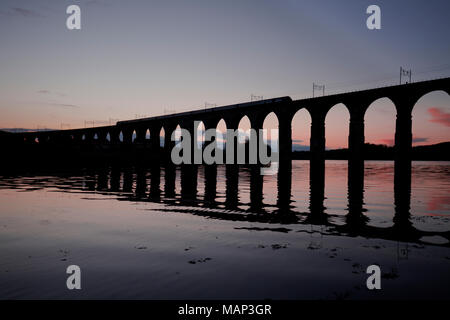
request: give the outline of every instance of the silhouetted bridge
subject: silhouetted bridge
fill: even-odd
[[[414,106],[422,96],[433,91],[446,91],[450,96],[450,78],[440,79],[352,92],[292,101],[291,97],[283,97],[200,110],[126,121],[120,121],[115,125],[89,128],[8,134],[0,137],[3,141],[2,145],[14,146],[14,150],[22,150],[29,146],[40,149],[46,146],[47,151],[59,146],[66,148],[73,146],[81,147],[92,146],[134,146],[151,150],[153,154],[165,151],[160,146],[160,133],[164,128],[165,136],[164,147],[166,151],[171,149],[175,143],[171,139],[171,134],[178,126],[188,130],[193,134],[199,129],[195,127],[195,121],[203,122],[205,129],[216,128],[219,122],[224,119],[227,129],[238,129],[239,122],[243,117],[247,116],[253,129],[262,129],[265,118],[272,112],[277,116],[279,128],[279,150],[281,159],[289,159],[292,149],[292,120],[297,111],[304,109],[308,111],[311,117],[310,151],[313,158],[321,158],[325,151],[325,119],[328,112],[333,106],[341,103],[346,106],[350,114],[349,135],[349,149],[351,157],[359,157],[362,153],[362,149],[364,145],[364,117],[367,109],[375,101],[382,98],[389,98],[396,107],[395,149],[398,156],[408,158],[412,147],[412,111]]]
[[[272,112],[278,117],[280,159],[290,159],[292,145],[291,126],[294,115],[301,109],[307,110],[311,116],[310,204],[310,213],[304,223],[329,225],[324,206],[325,173],[325,119],[329,110],[334,106],[341,103],[345,105],[350,113],[348,179],[348,213],[346,227],[335,226],[339,231],[357,235],[418,241],[431,234],[413,229],[410,220],[411,186],[412,110],[421,97],[433,91],[443,91],[450,95],[450,78],[434,80],[326,96],[293,101],[290,97],[284,97],[181,113],[119,122],[115,125],[81,129],[3,134],[0,138],[3,154],[0,160],[10,164],[0,168],[8,170],[15,165],[20,168],[35,163],[47,163],[50,157],[64,165],[78,161],[77,155],[81,153],[90,160],[98,154],[108,157],[120,155],[121,159],[138,158],[142,155],[166,153],[175,145],[170,136],[178,126],[188,130],[194,135],[197,130],[195,123],[203,122],[205,129],[217,128],[220,121],[224,119],[227,129],[237,130],[242,117],[247,116],[253,129],[262,129],[265,118]],[[375,101],[382,98],[390,98],[396,109],[395,149],[396,153],[394,180],[395,215],[393,227],[385,230],[369,227],[365,224],[364,207],[364,164],[362,151],[364,144],[364,117],[369,106]],[[282,222],[297,221],[298,213],[292,212],[292,184],[291,161],[279,166],[277,211]],[[191,203],[196,203],[197,166],[185,166],[181,179],[182,198]],[[237,209],[238,173],[235,166],[227,166],[226,209]],[[250,208],[253,213],[260,213],[264,211],[262,200],[262,177],[257,169],[258,174],[252,174],[251,200]],[[215,202],[217,166],[206,166],[205,199],[210,204]],[[174,168],[165,168],[165,194],[168,199],[174,198]],[[160,201],[159,172],[159,163],[152,176],[149,196]],[[165,132],[164,148],[160,148],[160,133],[163,128]],[[113,172],[111,176],[111,188],[117,185],[117,174]],[[448,240],[450,236],[448,232],[440,234]],[[138,187],[145,178],[136,183]],[[100,165],[105,168],[103,160]]]

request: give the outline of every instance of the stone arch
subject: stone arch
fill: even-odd
[[[331,149],[348,148],[348,143],[350,120],[350,111],[347,105],[343,103],[338,103],[331,106],[327,111],[325,115],[325,137],[326,149]],[[346,121],[344,121],[343,117],[346,117]]]
[[[162,126],[159,132],[159,137],[160,141],[159,146],[163,148],[165,147],[165,136],[166,134],[164,126]]]
[[[445,93],[450,96],[450,88],[438,87],[436,88],[423,90],[417,94],[416,99],[415,103],[414,101],[414,106],[421,100],[425,97],[431,94],[437,93],[438,92]]]
[[[365,143],[376,144],[381,144],[389,146],[395,146],[395,133],[397,109],[395,103],[388,97],[380,97],[373,101],[372,101],[364,111],[364,129]]]
[[[264,129],[264,134],[263,138],[265,143],[273,149],[277,151],[278,151],[279,147],[279,119],[276,113],[272,111],[265,116],[263,122],[262,129]]]
[[[248,138],[249,131],[252,127],[252,125],[250,119],[247,115],[243,115],[240,119],[238,123],[237,128],[239,131],[239,141],[237,142],[244,143]]]
[[[324,119],[326,119],[329,113],[337,107],[345,107],[345,108],[349,115],[352,111],[350,108],[350,103],[347,101],[343,99],[344,100],[339,100],[335,101],[325,108],[322,107],[325,113],[324,114]],[[312,110],[307,110],[309,111],[311,116],[313,116],[312,114]],[[315,107],[317,108],[318,106],[316,105]]]
[[[294,115],[291,121],[292,139],[292,152],[296,151],[300,152],[305,151],[310,151],[311,128],[311,124],[312,120],[310,111],[305,108],[300,108]]]
[[[222,118],[217,122],[216,129],[216,137],[218,146],[223,148],[225,147],[226,139],[227,124],[224,118]]]
[[[450,141],[450,98],[448,92],[441,90],[431,90],[420,96],[420,97],[412,107],[412,145],[416,146],[420,145],[433,144]]]
[[[181,141],[181,130],[182,128],[180,124],[177,124],[177,125],[174,130],[170,133],[170,140],[173,134],[174,135],[175,139],[174,143],[177,144]]]
[[[195,129],[196,132],[195,133],[197,136],[197,140],[199,144],[199,147],[203,146],[205,142],[205,129],[206,129],[205,125],[203,121],[200,121],[198,125]]]

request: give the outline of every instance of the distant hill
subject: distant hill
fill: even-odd
[[[423,146],[417,146],[412,148],[412,160],[450,161],[450,142],[437,143],[439,144]],[[364,158],[368,160],[393,160],[395,155],[394,147],[385,145],[365,144],[364,147]],[[348,159],[349,151],[346,147],[345,149],[327,150],[325,152],[325,157],[328,159],[333,159],[337,160],[344,159]],[[309,159],[309,151],[294,151],[292,154],[293,159]]]
[[[418,146],[413,148],[413,156],[415,160],[441,160],[450,161],[450,142],[445,142],[437,144],[428,146]]]

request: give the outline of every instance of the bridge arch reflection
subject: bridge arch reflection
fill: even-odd
[[[74,172],[74,179],[66,173],[52,181],[51,175],[45,175],[45,179],[50,179],[51,185],[66,193],[78,190],[116,196],[119,201],[150,202],[162,204],[157,210],[162,211],[187,213],[214,219],[248,222],[266,223],[285,226],[290,230],[296,229],[297,225],[314,225],[326,227],[324,232],[338,236],[365,237],[369,238],[411,242],[421,244],[424,236],[440,236],[448,241],[442,246],[450,246],[450,231],[426,231],[414,226],[411,217],[411,178],[411,167],[396,165],[394,173],[394,214],[391,225],[385,227],[371,223],[371,217],[367,213],[364,196],[364,166],[362,162],[348,161],[347,211],[344,217],[325,207],[325,162],[303,161],[299,165],[309,168],[309,190],[300,190],[308,194],[309,203],[306,210],[300,210],[293,196],[293,182],[292,165],[280,166],[276,176],[266,182],[260,174],[259,166],[233,166],[229,165],[209,166],[144,166],[126,167],[116,166],[91,168],[78,172]],[[272,202],[264,199],[263,187],[265,183],[274,183],[276,188],[276,201]],[[35,187],[32,179],[28,178],[19,183]]]

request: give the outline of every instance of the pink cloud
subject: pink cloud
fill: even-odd
[[[427,109],[428,113],[433,117],[428,121],[435,123],[441,124],[447,127],[450,127],[450,113],[444,111],[439,108],[434,107]]]

